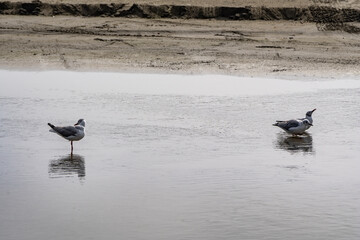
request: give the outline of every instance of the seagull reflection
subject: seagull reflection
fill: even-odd
[[[305,133],[299,136],[290,136],[285,133],[279,133],[277,137],[277,140],[275,144],[276,148],[288,151],[292,153],[302,152],[305,153],[314,153],[313,144],[313,140],[311,134],[307,133]]]
[[[50,178],[71,177],[76,174],[79,178],[80,179],[84,179],[85,177],[85,164],[84,157],[80,155],[74,154],[70,154],[55,160],[51,160],[49,164],[49,176]]]

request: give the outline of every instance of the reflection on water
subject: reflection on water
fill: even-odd
[[[288,151],[292,153],[302,152],[305,153],[311,153],[309,154],[315,153],[313,146],[313,141],[312,137],[310,133],[304,133],[303,135],[297,136],[289,136],[288,134],[284,133],[279,133],[277,137],[277,140],[275,144],[276,148]]]
[[[63,156],[58,159],[55,160],[51,160],[49,164],[49,178],[70,177],[76,175],[81,179],[85,179],[85,161],[83,156],[75,154],[68,154],[70,155]]]

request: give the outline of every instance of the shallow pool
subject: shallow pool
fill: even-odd
[[[164,75],[64,72],[22,72],[0,71],[0,239],[60,239],[152,239],[156,240],[195,239],[213,240],[224,239],[359,239],[360,207],[360,124],[360,79],[315,80],[311,79],[299,81],[279,79],[258,79],[224,76]],[[295,138],[272,126],[273,121],[305,116],[305,112],[317,107],[313,115],[314,125],[305,136]],[[74,157],[70,157],[70,143],[49,131],[48,122],[58,125],[74,125],[80,117],[87,120],[85,139],[74,143]]]

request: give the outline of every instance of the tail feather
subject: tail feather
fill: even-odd
[[[288,121],[277,120],[276,121],[273,125],[274,126],[280,126],[278,125],[283,124],[287,122]]]

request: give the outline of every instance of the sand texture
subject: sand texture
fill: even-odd
[[[254,76],[315,77],[330,77],[359,76],[360,50],[360,26],[359,1],[273,1],[220,1],[193,1],[123,1],[119,3],[107,1],[61,1],[43,1],[23,2],[9,1],[0,3],[0,67],[4,69],[14,69],[96,71],[186,73],[210,73]]]

